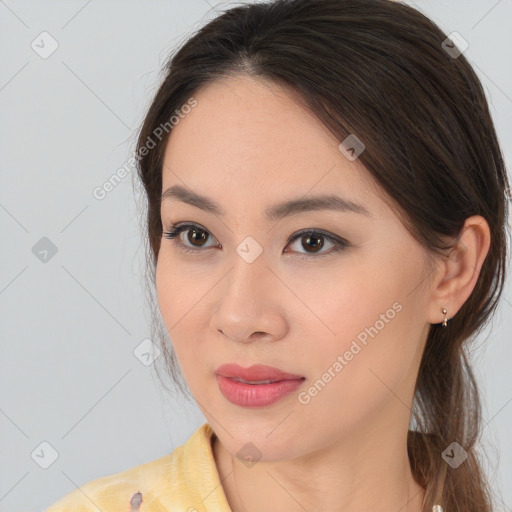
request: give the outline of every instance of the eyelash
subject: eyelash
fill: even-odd
[[[328,253],[319,253],[319,255],[300,253],[300,258],[308,260],[317,258],[340,252],[349,247],[350,245],[347,241],[324,232],[320,230],[312,229],[305,229],[294,234],[286,241],[286,246],[305,235],[321,236],[335,245]],[[179,224],[172,225],[164,230],[162,235],[177,245],[178,249],[186,253],[193,253],[197,254],[206,250],[199,248],[192,248],[185,245],[179,240],[179,234],[192,228],[210,234],[209,231],[199,225],[191,223]],[[207,247],[210,249],[215,247]]]

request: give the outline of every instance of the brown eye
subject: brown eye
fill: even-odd
[[[203,248],[208,249],[215,246],[206,246],[205,244],[210,237],[209,232],[197,225],[191,223],[174,226],[170,229],[162,232],[164,237],[175,241],[179,249],[185,252],[199,251]],[[180,235],[182,232],[186,232],[186,240],[184,241]]]
[[[286,243],[286,247],[300,238],[302,251],[300,250],[290,251],[296,253],[304,259],[313,259],[330,255],[348,248],[351,245],[345,240],[335,235],[312,229],[307,230],[303,230],[291,236]],[[210,246],[206,245],[211,236],[209,231],[196,224],[189,223],[172,225],[168,230],[163,231],[163,236],[174,241],[178,249],[186,253],[192,253],[199,254],[206,251],[202,249],[208,249],[219,247],[218,243]],[[332,248],[330,251],[323,251],[326,239]],[[187,231],[186,240],[182,239],[181,233]]]
[[[168,230],[162,232],[162,235],[166,238],[168,238],[174,242],[179,250],[188,253],[197,253],[206,252],[206,249],[212,249],[218,246],[220,244],[205,245],[211,236],[209,231],[196,224],[186,223],[188,224],[180,224],[171,226]],[[185,231],[187,233],[186,237],[182,237],[181,233]]]
[[[287,246],[293,242],[300,242],[300,246],[297,250],[292,252],[296,252],[304,259],[318,258],[329,255],[340,251],[347,248],[350,244],[346,241],[336,236],[325,233],[315,230],[304,230],[292,236],[287,243]],[[322,251],[326,239],[333,249],[330,251]],[[303,249],[302,251],[298,249]]]
[[[199,243],[199,247],[202,247],[202,244],[207,241],[208,237],[207,232],[206,231],[201,229],[194,228],[192,229],[188,229],[187,232],[188,233],[187,238],[189,242],[193,245],[196,245],[196,243]]]
[[[324,243],[321,236],[320,236],[313,234],[312,236],[310,235],[302,236],[301,239],[304,243],[303,242],[303,247],[306,248],[313,249],[313,252],[317,252],[319,250],[323,247]]]

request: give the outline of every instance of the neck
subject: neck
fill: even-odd
[[[348,438],[341,439],[336,445],[314,451],[296,458],[282,459],[275,461],[259,461],[249,466],[244,461],[237,458],[224,448],[215,436],[213,443],[213,450],[227,499],[233,512],[260,512],[271,509],[278,509],[294,512],[301,512],[318,509],[328,512],[366,512],[370,510],[377,512],[421,512],[425,490],[414,480],[407,453],[407,428],[397,437],[396,424],[380,425],[380,432],[359,430]]]

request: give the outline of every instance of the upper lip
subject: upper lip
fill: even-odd
[[[305,378],[302,376],[285,372],[277,368],[261,364],[253,365],[247,368],[241,366],[235,363],[230,363],[219,366],[216,371],[218,375],[231,378],[237,377],[247,381],[274,380],[272,381],[287,380],[295,380]]]

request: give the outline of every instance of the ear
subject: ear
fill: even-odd
[[[458,241],[452,249],[448,257],[438,265],[437,274],[431,285],[431,295],[427,310],[428,314],[427,321],[433,324],[441,323],[445,316],[449,319],[454,317],[473,291],[479,276],[481,268],[487,255],[490,245],[490,230],[486,221],[483,217],[476,215],[466,219],[465,223]],[[443,308],[447,310],[446,316],[442,312]]]

